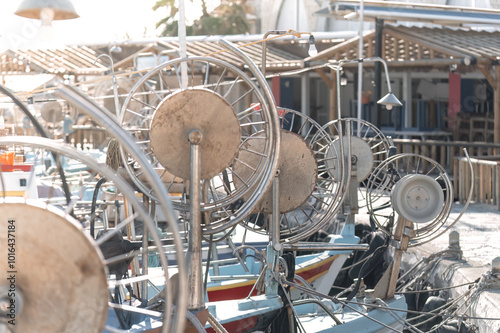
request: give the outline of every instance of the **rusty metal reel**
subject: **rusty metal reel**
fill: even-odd
[[[286,108],[279,108],[278,113],[280,118],[281,132],[281,138],[277,177],[279,184],[279,192],[280,234],[282,242],[292,243],[312,235],[335,216],[340,206],[343,189],[344,180],[331,177],[331,172],[325,163],[327,150],[333,145],[330,135],[326,132],[311,118],[297,111]],[[273,200],[272,188],[263,194],[262,198],[252,213],[245,221],[243,225],[248,229],[261,233],[267,234],[272,210]],[[260,138],[257,136],[246,140],[233,168],[240,175],[244,175],[255,156],[247,152],[260,150]],[[235,180],[235,187],[245,187],[245,184]]]
[[[174,177],[162,177],[163,184],[172,193],[188,193],[191,164],[189,133],[198,129],[202,135],[199,166],[201,171],[200,208],[204,218],[203,233],[210,234],[220,232],[239,223],[247,216],[269,185],[277,164],[278,119],[275,105],[270,103],[271,93],[263,78],[257,78],[258,85],[245,73],[235,66],[224,61],[208,57],[194,57],[171,60],[154,68],[137,81],[124,102],[120,116],[120,125],[131,134],[154,168],[158,170],[167,170]],[[261,150],[253,152],[256,156],[249,171],[244,178],[232,170],[245,141],[258,135],[264,143]],[[152,199],[157,200],[157,193],[148,182],[143,180],[141,166],[122,148],[121,155],[123,166],[138,189]],[[180,195],[172,203],[181,215],[190,210],[190,195]],[[237,189],[234,183],[237,177],[246,185]],[[249,196],[243,197],[249,188],[257,189]],[[135,101],[144,101],[138,109]],[[182,67],[187,69],[187,76],[183,76]]]
[[[1,286],[6,284],[16,297],[18,313],[15,314],[17,332],[37,332],[41,333],[66,332],[100,332],[104,329],[108,308],[108,288],[106,270],[100,250],[83,231],[81,227],[72,217],[49,205],[41,205],[31,201],[26,202],[21,198],[7,198],[10,200],[0,204],[0,248],[2,253],[13,255],[1,261]]]
[[[314,153],[305,140],[298,135],[289,131],[283,130],[281,134],[281,147],[278,165],[278,175],[280,191],[279,201],[280,213],[290,212],[304,204],[314,191],[318,174],[318,168]],[[249,171],[247,165],[251,165],[248,160],[255,158],[255,154],[247,153],[250,151],[259,151],[263,141],[255,138],[252,140],[247,140],[243,146],[244,148],[233,168],[238,174],[245,176]],[[255,212],[262,212],[266,214],[272,214],[272,187],[263,196],[261,200],[254,209]],[[236,178],[235,185],[237,188],[245,185]]]
[[[178,177],[188,180],[190,176],[190,145],[188,138],[190,131],[197,129],[201,131],[203,137],[201,142],[200,155],[201,179],[207,179],[215,176],[229,166],[236,155],[241,141],[241,131],[238,120],[231,105],[218,94],[206,89],[191,89],[178,92],[169,96],[160,103],[155,113],[151,124],[150,135],[152,150],[162,166]]]

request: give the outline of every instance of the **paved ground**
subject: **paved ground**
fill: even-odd
[[[463,253],[463,257],[472,265],[477,266],[481,265],[489,269],[493,259],[500,256],[500,211],[494,205],[478,204],[470,204],[461,218],[450,230],[457,230],[460,235],[460,246]],[[449,242],[449,231],[428,244],[440,250],[447,249]],[[454,204],[449,221],[454,221],[463,209],[464,205],[458,204]]]

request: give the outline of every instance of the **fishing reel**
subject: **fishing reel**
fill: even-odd
[[[439,236],[451,227],[448,222],[454,199],[453,187],[446,170],[435,161],[425,156],[417,154],[397,154],[387,159],[377,167],[368,179],[366,194],[366,204],[371,221],[381,230],[392,237],[399,218],[413,223],[413,229],[409,246],[413,246],[421,244]]]
[[[244,226],[253,231],[265,234],[269,233],[271,220],[273,212],[273,202],[277,199],[280,238],[282,243],[291,243],[309,237],[326,225],[336,214],[339,208],[344,191],[345,185],[340,153],[331,140],[330,136],[325,132],[317,122],[300,112],[286,108],[278,108],[281,138],[280,152],[277,175],[275,176],[279,190],[275,195],[271,187],[265,194],[252,213],[244,222]],[[239,159],[234,166],[234,170],[243,169],[246,164],[251,164],[252,155],[248,154],[241,154]],[[261,144],[259,140],[255,139],[245,142],[246,151],[252,151]],[[332,177],[334,167],[341,177]],[[237,187],[244,186],[240,182],[236,182]]]
[[[200,131],[200,181],[199,206],[203,219],[203,234],[208,235],[218,233],[239,223],[249,214],[259,197],[268,187],[277,163],[277,113],[264,84],[258,86],[250,76],[229,63],[209,57],[194,57],[169,61],[147,72],[130,91],[123,105],[120,117],[120,126],[129,132],[160,176],[164,186],[172,195],[174,207],[182,214],[188,214],[194,194],[189,192],[191,163],[189,133],[193,129]],[[158,194],[142,176],[142,169],[126,151],[121,150],[122,164],[131,179],[142,192],[154,200],[158,200]],[[251,155],[244,165],[240,164],[241,157]],[[257,146],[248,147],[253,142],[260,142]],[[250,187],[256,190],[249,194]]]

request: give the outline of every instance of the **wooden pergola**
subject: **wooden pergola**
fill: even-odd
[[[43,74],[66,75],[102,75],[108,68],[105,60],[96,58],[99,54],[89,47],[83,46],[68,46],[63,48],[53,49],[15,50],[6,50],[0,54],[0,75],[26,75]]]
[[[494,90],[494,143],[500,143],[500,68],[499,64],[500,54],[500,32],[477,31],[459,28],[455,29],[445,28],[424,28],[387,25],[383,25],[380,36],[373,30],[365,33],[363,37],[363,51],[364,57],[370,57],[379,56],[387,61],[388,67],[394,71],[425,71],[436,70],[448,72],[450,65],[457,65],[457,72],[469,72],[478,71],[482,73]],[[305,61],[311,63],[328,61],[334,63],[344,59],[358,59],[359,37],[355,37],[325,50],[312,57],[306,58]],[[331,118],[335,119],[336,101],[335,71],[328,73],[323,69],[315,69],[331,90],[331,108],[330,112]],[[377,38],[382,42],[377,46]]]

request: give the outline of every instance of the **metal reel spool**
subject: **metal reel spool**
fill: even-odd
[[[17,332],[62,332],[66,331],[77,332],[102,332],[106,322],[108,306],[108,297],[107,270],[99,247],[90,239],[76,220],[53,206],[34,201],[10,197],[0,203],[0,214],[6,218],[0,219],[0,226],[4,232],[0,233],[0,247],[3,253],[13,253],[10,269],[7,260],[1,260],[2,278],[0,286],[9,281],[10,291],[18,296],[15,305],[18,312],[15,317]],[[9,248],[13,248],[16,252],[8,252]]]
[[[47,122],[50,123],[55,123],[60,121],[64,119],[64,116],[61,104],[59,102],[55,101],[50,101],[43,104],[40,110],[41,117]]]
[[[335,215],[338,210],[342,193],[342,180],[331,178],[328,166],[324,163],[328,147],[332,146],[329,135],[320,128],[322,127],[309,117],[297,111],[285,108],[279,108],[279,113],[281,129],[281,142],[278,166],[280,221],[280,229],[281,243],[292,243],[308,237],[324,226]],[[244,225],[248,229],[264,234],[268,233],[273,200],[272,195],[272,187],[264,195],[252,214],[245,220]],[[235,171],[242,168],[251,157],[242,154],[234,167]],[[259,145],[259,139],[246,142],[245,146],[249,149]],[[237,182],[236,186],[243,186]],[[335,150],[335,159],[338,154]]]
[[[395,184],[391,194],[391,201],[396,212],[404,219],[416,223],[424,223],[432,221],[439,216],[444,205],[444,195],[441,187],[437,181],[432,177],[427,175],[414,174],[405,176]]]
[[[203,230],[205,234],[212,234],[223,230],[240,222],[251,210],[270,182],[276,162],[276,140],[275,128],[276,116],[271,113],[269,105],[259,89],[247,75],[232,65],[216,59],[203,57],[173,60],[156,67],[141,78],[130,92],[123,105],[120,122],[122,127],[131,132],[154,168],[168,170],[175,177],[164,184],[168,189],[175,185],[189,180],[190,160],[190,147],[187,137],[189,130],[200,129],[203,137],[200,149],[202,188],[200,208],[207,223]],[[232,169],[244,149],[243,144],[252,138],[257,138],[263,142],[258,151],[249,152],[255,156],[248,168],[250,172],[240,175]],[[156,200],[156,194],[147,183],[141,180],[141,171],[133,159],[122,151],[123,164],[133,181],[141,191]],[[189,200],[179,200],[173,202],[175,208],[183,212],[189,212]],[[187,85],[183,87],[181,68],[187,66]],[[255,185],[259,189],[243,201],[244,194]],[[234,184],[235,178],[246,185],[237,189]],[[141,101],[141,109],[135,108],[137,101]]]
[[[391,143],[379,129],[367,121],[356,118],[343,118],[339,120],[334,120],[324,125],[323,129],[329,133],[334,141],[335,150],[339,152],[340,142],[338,137],[338,133],[342,132],[344,136],[344,151],[347,147],[348,141],[345,136],[346,130],[346,126],[350,126],[351,132],[351,160],[356,163],[356,171],[357,179],[360,184],[358,187],[358,207],[364,207],[366,201],[364,188],[362,187],[366,186],[366,181],[375,168],[388,158]],[[328,158],[327,163],[332,172],[330,176],[336,179],[340,177],[338,160],[334,159]],[[330,158],[330,150],[326,155]]]
[[[72,200],[69,205],[57,186],[61,183],[60,175],[56,173],[46,177],[52,187],[45,196],[30,200],[8,197],[0,198],[0,212],[6,217],[0,224],[7,231],[12,220],[16,227],[16,281],[23,306],[17,318],[22,332],[85,332],[118,331],[106,321],[108,314],[118,312],[139,316],[144,310],[108,299],[114,292],[114,285],[118,283],[113,275],[109,275],[106,267],[112,267],[124,259],[121,253],[104,258],[100,248],[108,244],[106,238],[115,235],[122,237],[121,233],[134,221],[141,220],[153,241],[149,246],[162,246],[154,221],[127,182],[106,166],[102,166],[91,157],[59,142],[39,137],[0,137],[0,145],[14,145],[38,157],[44,150],[58,153],[70,166],[79,161],[86,170],[75,174],[66,173],[66,179],[72,190]],[[88,201],[81,199],[87,190],[92,190],[99,177],[103,177],[119,192],[125,197],[133,214],[96,241],[81,227],[89,213]],[[162,275],[154,278],[163,278],[167,287],[163,308],[164,320],[160,319],[158,324],[163,326],[161,332],[166,332],[173,327],[180,327],[179,319],[172,313],[172,304],[178,304],[180,295],[174,293],[169,282],[168,264],[163,254],[159,254]],[[133,278],[135,282],[143,283],[154,277],[144,271]],[[6,232],[0,234],[0,247],[7,253],[8,241]],[[4,275],[10,272],[5,259],[0,265]],[[29,182],[35,181],[35,177],[27,177],[26,189],[31,189]],[[183,261],[183,253],[176,255],[178,262]],[[9,177],[9,173],[0,173],[1,178]],[[127,284],[127,278],[121,280],[122,286]],[[0,293],[2,289],[4,282],[0,282]],[[4,295],[0,295],[0,301],[4,301]],[[126,251],[129,257],[131,249]],[[38,176],[42,182],[44,177]],[[113,303],[113,308],[107,305]],[[8,195],[13,193],[3,192]]]
[[[115,98],[114,100],[113,81],[111,80],[107,80],[98,84],[95,88],[92,94],[106,110],[110,112],[114,117],[117,117],[116,113]],[[119,104],[122,105],[125,99],[125,97],[135,84],[138,78],[132,77],[117,77],[117,92],[119,96]],[[135,108],[140,107],[140,104],[137,100],[136,103]]]
[[[446,223],[452,208],[453,200],[453,188],[450,180],[445,170],[435,161],[425,156],[414,154],[397,154],[386,160],[374,170],[367,183],[366,203],[370,217],[383,232],[392,235],[398,217],[414,222],[415,235],[411,240],[410,246],[414,246],[436,237],[443,233],[446,229],[442,228]]]

